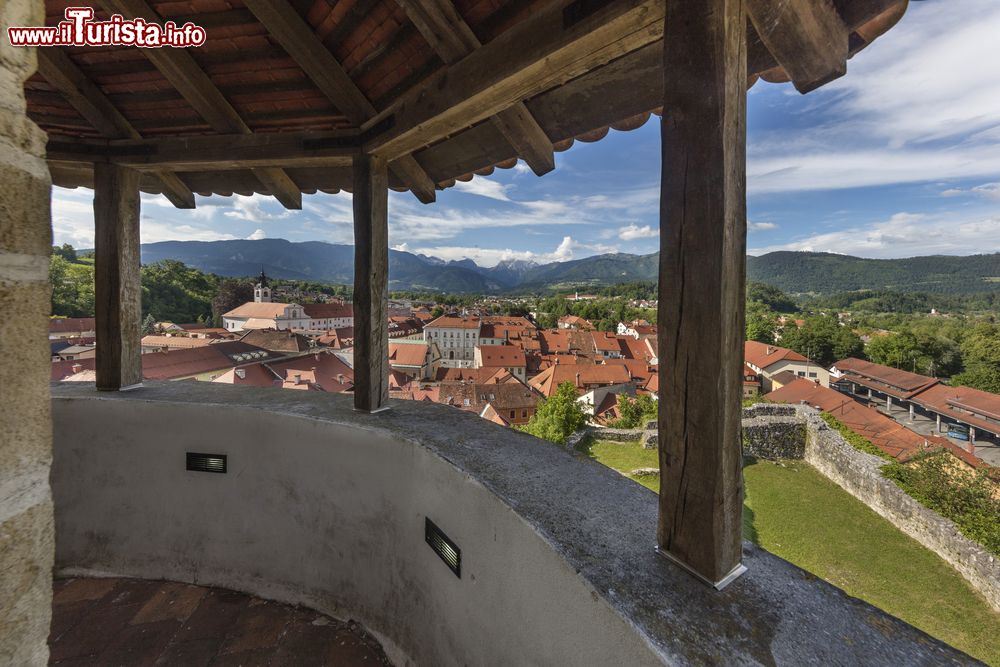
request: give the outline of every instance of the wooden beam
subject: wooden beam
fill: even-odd
[[[360,126],[378,112],[306,22],[289,3],[270,0],[246,0],[244,4],[250,9],[271,35],[292,58],[325,96],[356,125]],[[436,199],[435,185],[412,155],[401,155],[390,167],[421,202],[429,203]]]
[[[845,74],[849,43],[849,30],[830,0],[746,0],[747,12],[756,31],[763,43],[789,76],[796,89],[803,93],[809,92]]]
[[[742,463],[741,450],[741,370],[743,363],[746,224],[745,184],[746,120],[746,61],[744,0],[702,0],[698,2],[667,2],[664,37],[661,210],[658,325],[660,393],[658,422],[661,483],[657,537],[660,551],[705,581],[720,587],[741,572]]]
[[[483,46],[479,40],[455,8],[451,0],[397,0],[424,38],[435,50],[446,65],[451,65]],[[510,143],[517,153],[538,176],[555,169],[554,151],[551,140],[521,101],[493,116],[492,121]]]
[[[355,158],[353,171],[354,179],[353,205],[354,217],[355,248],[354,311],[355,316],[354,387],[355,408],[360,411],[375,412],[387,408],[388,398],[388,239],[387,223],[388,213],[388,177],[386,163],[383,159],[369,155],[360,155]]]
[[[139,173],[116,165],[96,164],[94,170],[95,257],[96,383],[98,390],[115,391],[142,385],[141,342],[141,307],[139,214]]]
[[[219,133],[253,134],[251,130],[224,96],[186,50],[174,48],[141,49],[146,56],[199,114]],[[276,199],[289,209],[301,209],[301,191],[293,181],[278,168],[256,168],[251,170]],[[162,18],[143,0],[100,0],[107,12],[120,14],[129,19],[142,18],[149,22],[162,23]]]
[[[353,155],[359,152],[356,146],[356,132],[278,132],[272,133],[174,137],[128,140],[77,140],[53,137],[48,142],[48,156],[51,161],[109,162],[145,171],[168,169],[176,171],[224,170],[243,169],[249,167],[327,167],[350,166]]]
[[[664,3],[660,0],[618,0],[612,4],[559,0],[503,33],[488,44],[430,78],[425,85],[409,94],[366,125],[367,130],[389,119],[392,125],[366,143],[366,149],[390,159],[419,149],[502,111],[521,101],[572,79],[659,39],[662,35]]]
[[[139,139],[140,135],[129,122],[107,98],[96,84],[89,80],[61,48],[46,48],[37,50],[38,58],[38,70],[50,85],[56,89],[105,137]],[[178,208],[188,209],[195,208],[194,194],[178,177],[165,171],[156,174],[165,197]]]

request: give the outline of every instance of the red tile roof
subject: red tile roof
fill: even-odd
[[[311,318],[316,319],[322,319],[353,318],[353,304],[349,303],[316,303],[312,304],[303,304],[302,307],[307,315]]]
[[[1000,395],[994,394],[963,386],[954,387],[938,383],[915,395],[910,400],[920,406],[954,420],[1000,436]]]
[[[483,345],[478,347],[482,368],[491,368],[502,367],[506,368],[515,367],[526,367],[526,362],[524,352],[520,348],[509,345]]]
[[[906,428],[880,412],[857,402],[835,390],[827,388],[805,378],[798,378],[789,384],[766,395],[767,399],[777,402],[798,404],[804,402],[832,415],[852,431],[865,438],[886,453],[899,461],[905,461],[920,453],[933,449],[945,449],[968,463],[971,457],[959,454],[956,450],[965,452],[946,439],[931,435],[926,436]],[[977,463],[972,465],[982,465],[978,458],[972,457]]]
[[[442,315],[425,325],[425,329],[432,328],[450,328],[479,329],[481,322],[478,316],[464,316]]]
[[[95,318],[51,318],[49,321],[49,330],[50,334],[90,332],[94,331],[96,326]]]
[[[425,343],[401,343],[389,342],[389,356],[390,366],[413,367],[420,368],[425,364],[428,351],[429,345]]]
[[[744,355],[745,361],[759,368],[764,369],[780,361],[787,361],[808,362],[806,357],[792,350],[755,341],[745,341],[744,350]]]
[[[848,358],[837,362],[834,366],[837,370],[844,373],[842,380],[847,380],[874,390],[902,399],[906,399],[938,383],[938,379],[854,358]]]
[[[529,385],[539,391],[546,396],[553,396],[560,385],[566,381],[576,385],[580,394],[593,387],[627,383],[632,380],[627,369],[624,365],[611,365],[581,364],[565,365],[559,364],[550,366],[529,381]]]

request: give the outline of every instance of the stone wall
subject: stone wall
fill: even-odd
[[[902,531],[947,561],[978,591],[984,596],[992,607],[1000,611],[1000,559],[975,542],[962,535],[953,523],[919,503],[881,473],[884,460],[856,449],[820,418],[818,412],[806,406],[781,406],[757,405],[744,411],[744,451],[750,453],[755,448],[764,452],[759,457],[786,449],[791,452],[803,449],[800,455],[785,458],[802,458],[838,485]],[[768,445],[765,441],[769,434],[777,438],[778,444]]]
[[[994,609],[1000,612],[1000,558],[960,533],[955,524],[919,503],[881,473],[884,460],[856,449],[814,414],[807,417],[806,461],[905,533],[938,555],[950,564],[983,595]]]
[[[5,314],[0,320],[0,386],[5,403],[0,414],[0,620],[0,665],[46,665],[48,660],[47,640],[51,615],[51,571],[53,560],[53,514],[49,481],[51,454],[48,327],[49,304],[48,267],[51,244],[50,201],[50,179],[44,158],[46,135],[26,117],[23,83],[36,69],[35,50],[11,47],[7,38],[8,26],[44,25],[44,3],[40,0],[5,0],[0,3],[0,207],[0,309]]]
[[[758,405],[743,411],[743,455],[772,460],[783,459],[804,459],[806,438],[806,424],[793,406]]]

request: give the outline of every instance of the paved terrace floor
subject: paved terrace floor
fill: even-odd
[[[73,578],[54,581],[53,614],[50,637],[50,665],[77,667],[87,665],[227,666],[288,665],[377,666],[390,665],[379,644],[354,623],[341,622],[312,610],[273,602],[228,590],[169,582],[114,578]]]

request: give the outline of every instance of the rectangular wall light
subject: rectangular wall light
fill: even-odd
[[[439,527],[435,524],[430,519],[425,517],[425,540],[432,549],[453,572],[457,577],[461,578],[461,551],[457,545],[441,531]]]
[[[218,473],[227,473],[227,455],[223,454],[211,454],[187,452],[186,457],[186,470],[191,471]]]

